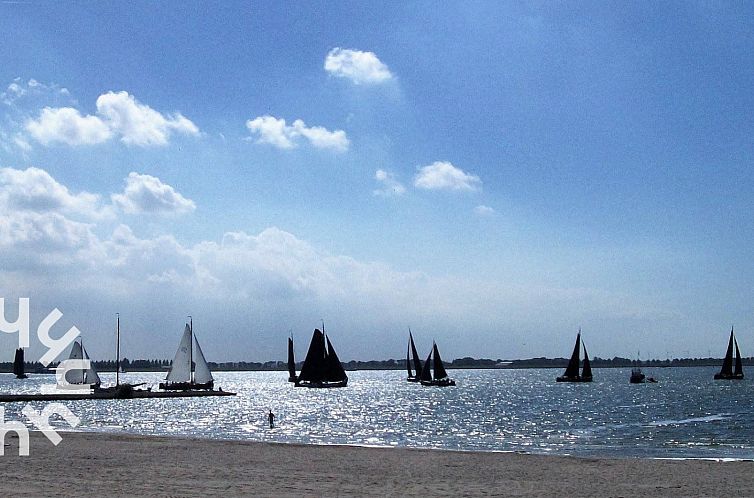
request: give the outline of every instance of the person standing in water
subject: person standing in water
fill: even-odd
[[[274,428],[274,422],[275,416],[271,410],[269,410],[268,418],[269,422],[269,426],[271,429]]]

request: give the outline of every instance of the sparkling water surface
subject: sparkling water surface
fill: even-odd
[[[630,369],[594,369],[595,381],[590,384],[555,383],[559,370],[543,369],[511,370],[453,370],[448,373],[458,382],[456,387],[433,388],[405,382],[405,371],[349,371],[349,386],[341,389],[317,389],[295,388],[287,380],[287,372],[215,372],[215,385],[239,394],[231,397],[72,401],[63,403],[82,420],[76,430],[312,444],[344,444],[482,451],[517,451],[548,454],[617,457],[754,459],[754,389],[751,381],[712,381],[716,368],[645,368],[646,375],[658,378],[658,384],[629,385]],[[0,392],[41,392],[42,386],[54,384],[53,375],[32,375],[25,381],[16,380],[11,374],[0,374]],[[165,373],[133,373],[121,374],[122,382],[144,382],[155,387]],[[20,412],[25,403],[5,403],[5,420],[25,420]],[[269,408],[276,414],[275,429],[270,429],[266,419]],[[114,374],[101,374],[104,386],[114,382]],[[36,402],[30,405],[40,411],[46,403]],[[66,428],[61,418],[52,425]]]

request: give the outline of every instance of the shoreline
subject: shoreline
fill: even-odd
[[[618,459],[528,454],[513,452],[486,452],[408,448],[261,442],[93,432],[61,432],[62,442],[55,447],[41,433],[31,432],[30,457],[18,457],[18,440],[12,432],[6,436],[5,456],[0,458],[6,489],[12,489],[15,496],[59,496],[75,494],[122,496],[222,496],[251,495],[274,496],[333,495],[354,496],[377,495],[425,496],[430,495],[605,496],[720,496],[719,482],[734,480],[738,495],[754,495],[754,464],[749,461],[669,460],[633,458]]]
[[[63,437],[68,434],[78,434],[135,437],[151,439],[156,438],[176,439],[200,442],[209,441],[232,443],[265,444],[310,447],[331,447],[423,451],[439,452],[480,454],[490,454],[535,456],[597,460],[614,460],[618,461],[629,460],[652,461],[704,461],[720,463],[747,462],[754,462],[754,458],[718,457],[670,457],[650,456],[579,454],[568,454],[553,452],[532,452],[520,450],[476,449],[465,449],[434,447],[401,446],[355,443],[309,443],[278,441],[265,441],[249,439],[239,439],[211,437],[204,437],[193,435],[174,435],[146,434],[124,431],[120,429],[109,431],[93,429],[73,429],[69,428],[61,429],[55,429]],[[37,430],[30,430],[31,434],[42,434]]]

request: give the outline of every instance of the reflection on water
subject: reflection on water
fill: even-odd
[[[404,371],[349,371],[349,387],[341,389],[296,389],[287,381],[287,372],[216,372],[216,385],[239,393],[236,397],[78,401],[65,403],[82,421],[78,429],[83,430],[317,444],[348,444],[586,455],[619,456],[730,458],[754,458],[754,414],[750,409],[754,402],[749,380],[730,382],[712,380],[713,368],[667,368],[650,372],[661,380],[659,384],[629,385],[629,369],[597,369],[593,384],[555,384],[556,370],[462,370],[451,373],[459,385],[448,388],[430,388],[406,382]],[[40,392],[43,384],[53,384],[54,376],[34,375],[20,382],[10,374],[0,374],[1,392]],[[164,373],[128,373],[121,376],[125,382],[147,382],[157,385]],[[6,404],[6,420],[23,420],[19,413],[22,403]],[[270,430],[265,416],[270,408],[276,415],[276,427]],[[104,384],[111,382],[114,375],[102,374]]]

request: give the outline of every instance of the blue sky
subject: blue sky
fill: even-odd
[[[464,356],[504,358],[567,355],[579,326],[593,356],[722,355],[728,327],[735,323],[744,355],[752,329],[752,254],[753,50],[752,7],[746,2],[558,2],[368,3],[327,2],[157,3],[56,4],[20,1],[0,4],[0,29],[5,35],[0,67],[0,256],[4,298],[30,297],[39,320],[54,306],[82,330],[94,357],[110,354],[114,312],[123,315],[126,357],[171,356],[187,314],[191,314],[209,360],[282,359],[289,329],[304,342],[323,318],[343,360],[401,357],[409,325],[425,350],[435,337],[447,359]]]

